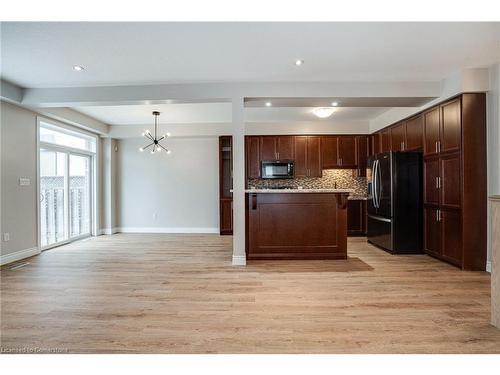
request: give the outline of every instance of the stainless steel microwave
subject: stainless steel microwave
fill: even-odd
[[[261,179],[285,179],[289,178],[290,179],[294,177],[294,164],[293,160],[282,160],[278,161],[261,161]]]

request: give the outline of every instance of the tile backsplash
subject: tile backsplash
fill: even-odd
[[[366,177],[353,177],[354,170],[342,169],[330,169],[328,170],[323,170],[323,176],[315,178],[308,177],[289,179],[268,180],[256,179],[249,179],[248,184],[249,188],[266,188],[279,186],[296,188],[299,187],[311,189],[329,188],[350,189],[354,190],[353,196],[366,197],[367,193],[367,181]]]

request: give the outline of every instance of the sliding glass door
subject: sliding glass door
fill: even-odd
[[[40,149],[40,221],[41,243],[42,247],[58,243],[68,239],[68,234],[66,229],[68,220],[67,213],[67,191],[66,187],[67,183],[67,154],[47,149]]]
[[[40,202],[39,209],[40,242],[43,249],[51,247],[91,235],[92,230],[93,204],[93,169],[95,153],[95,147],[89,136],[77,134],[64,129],[59,129],[50,124],[40,123],[39,183]]]
[[[91,207],[90,200],[91,186],[90,171],[91,161],[89,156],[70,154],[69,157],[69,198],[70,238],[77,237],[84,235],[90,235]]]

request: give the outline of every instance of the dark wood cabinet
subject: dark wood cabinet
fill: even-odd
[[[423,114],[424,132],[424,156],[439,154],[440,128],[440,115],[439,106],[428,111]]]
[[[381,152],[380,141],[380,133],[375,133],[370,136],[371,148],[371,154],[375,155]]]
[[[385,130],[380,131],[380,152],[384,152],[391,151],[391,146],[390,129],[383,129]]]
[[[347,210],[346,206],[347,194],[339,193],[246,193],[246,215],[247,219],[246,232],[246,255],[248,260],[259,259],[347,259]]]
[[[367,226],[366,215],[366,200],[348,200],[347,209],[347,232],[348,236],[362,236],[366,235]]]
[[[317,136],[294,136],[295,148],[295,162],[294,166],[295,170],[295,177],[322,177],[321,150],[321,137]]]
[[[438,206],[440,202],[440,181],[439,183],[440,175],[440,159],[436,157],[429,159],[424,160],[424,187],[423,191],[424,197],[424,204]]]
[[[338,148],[339,166],[342,168],[356,168],[356,136],[338,136]]]
[[[440,209],[439,216],[440,214],[441,238],[441,256],[453,264],[460,266],[462,263],[462,233],[461,210],[452,210]]]
[[[338,167],[338,136],[322,136],[321,139],[322,163],[323,169],[333,169]]]
[[[461,168],[460,164],[461,162],[460,153],[456,153],[454,154],[448,154],[440,157],[440,172],[439,187],[441,192],[440,203],[443,208],[461,208]]]
[[[406,124],[405,122],[401,122],[390,129],[391,143],[391,150],[394,151],[404,151],[405,149],[406,137]]]
[[[486,194],[486,103],[485,93],[464,94],[434,107],[424,113],[424,158],[425,252],[467,270],[484,270],[486,263],[486,235],[487,217]]]
[[[273,136],[262,136],[264,137],[260,137],[260,161],[276,160],[278,159],[277,142],[277,137]]]
[[[246,149],[246,168],[247,178],[255,179],[260,178],[260,137],[250,137],[245,137]]]
[[[437,256],[441,255],[441,227],[439,219],[439,210],[436,208],[430,208],[428,207],[424,209],[424,251],[430,255]]]
[[[295,177],[308,177],[307,150],[307,136],[294,136],[295,150],[294,173]]]
[[[440,106],[441,115],[440,144],[439,143],[440,152],[451,152],[460,150],[461,144],[461,111],[460,98],[457,98]]]
[[[417,151],[422,150],[423,134],[423,115],[418,115],[411,118],[406,121],[406,136],[405,151]]]
[[[355,173],[357,177],[366,177],[366,170],[367,166],[368,158],[370,154],[370,144],[368,136],[356,136],[356,166],[357,168]]]
[[[221,136],[219,139],[219,217],[220,235],[232,235],[233,231],[232,192],[232,136]]]
[[[293,160],[294,158],[294,137],[292,136],[281,136],[277,137],[277,144],[278,160]]]
[[[321,138],[318,136],[308,136],[307,143],[307,163],[309,170],[309,177],[322,177],[321,151]]]

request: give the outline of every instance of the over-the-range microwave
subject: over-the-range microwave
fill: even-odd
[[[285,179],[289,178],[290,179],[294,177],[294,164],[293,160],[282,160],[278,161],[275,160],[271,161],[261,161],[261,179]]]

